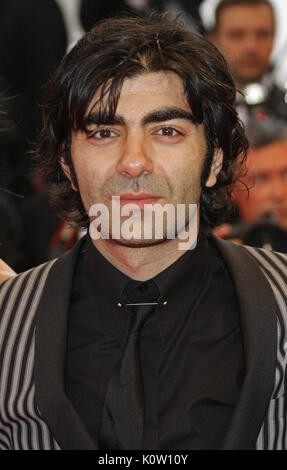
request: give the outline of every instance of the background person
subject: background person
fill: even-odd
[[[266,247],[283,252],[287,252],[287,131],[285,122],[262,118],[249,121],[246,131],[250,145],[247,158],[245,175],[240,182],[235,185],[233,195],[233,201],[237,211],[237,222],[233,225],[226,225],[215,228],[215,233],[224,238],[234,238],[239,239],[245,243],[260,247]]]
[[[263,113],[283,119],[287,119],[287,105],[285,99],[285,91],[279,88],[272,79],[270,58],[273,47],[276,25],[275,16],[272,4],[267,0],[220,0],[215,11],[215,23],[214,30],[209,34],[210,38],[223,54],[228,62],[234,80],[237,87],[244,95],[238,94],[237,99],[237,108],[242,119],[246,122],[250,115],[254,117],[258,114]]]
[[[262,121],[258,121],[254,123],[247,128],[247,134],[249,137],[250,147],[247,160],[247,173],[244,180],[249,188],[249,193],[238,188],[234,195],[234,202],[238,208],[241,220],[245,222],[253,222],[267,214],[272,214],[280,227],[287,231],[287,130],[284,124],[265,119]]]

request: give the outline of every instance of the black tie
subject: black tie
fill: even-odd
[[[101,428],[100,433],[100,449],[115,449],[128,450],[143,449],[144,402],[141,363],[139,346],[140,332],[141,328],[149,315],[156,310],[160,294],[159,290],[154,281],[139,282],[130,280],[123,291],[125,308],[131,309],[132,315],[130,319],[129,331],[121,360],[114,370],[108,385],[103,411]]]

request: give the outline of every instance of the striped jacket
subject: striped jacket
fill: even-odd
[[[65,449],[70,450],[97,449],[97,444],[91,438],[65,393],[65,358],[67,321],[74,268],[81,241],[71,251],[59,258],[0,283],[0,449],[29,449],[34,450]],[[214,237],[215,242],[228,268],[234,284],[239,308],[246,367],[246,373],[238,402],[224,440],[222,449],[287,449],[287,418],[285,393],[287,338],[287,256],[249,247],[238,246]]]

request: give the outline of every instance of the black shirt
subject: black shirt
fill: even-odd
[[[143,449],[220,449],[239,395],[244,371],[244,360],[236,298],[231,278],[217,250],[205,235],[201,232],[196,248],[188,251],[172,265],[153,278],[161,293],[161,302],[157,311],[148,318],[141,332],[141,356],[143,370],[145,405],[144,438]],[[68,332],[67,371],[67,394],[94,440],[98,442],[102,410],[108,381],[116,365],[120,361],[129,323],[129,312],[117,305],[123,301],[122,293],[130,278],[109,263],[98,251],[88,236],[86,244],[78,259],[72,292]]]

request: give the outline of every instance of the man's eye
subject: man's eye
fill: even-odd
[[[264,39],[268,38],[268,39],[273,36],[271,31],[265,30],[260,30],[262,31],[257,31],[256,35],[258,39]]]
[[[103,139],[107,139],[112,137],[116,137],[118,135],[113,130],[105,128],[101,128],[103,129],[99,129],[96,131],[91,133],[90,138],[95,138],[100,140]]]
[[[155,132],[158,135],[160,135],[168,137],[173,137],[177,135],[182,135],[179,131],[171,127],[164,127]]]
[[[262,174],[257,174],[259,175],[255,175],[252,179],[254,184],[266,183],[268,180],[268,175]]]
[[[237,40],[242,39],[244,36],[244,32],[242,31],[232,31],[228,33],[230,34],[229,35],[230,39]]]

